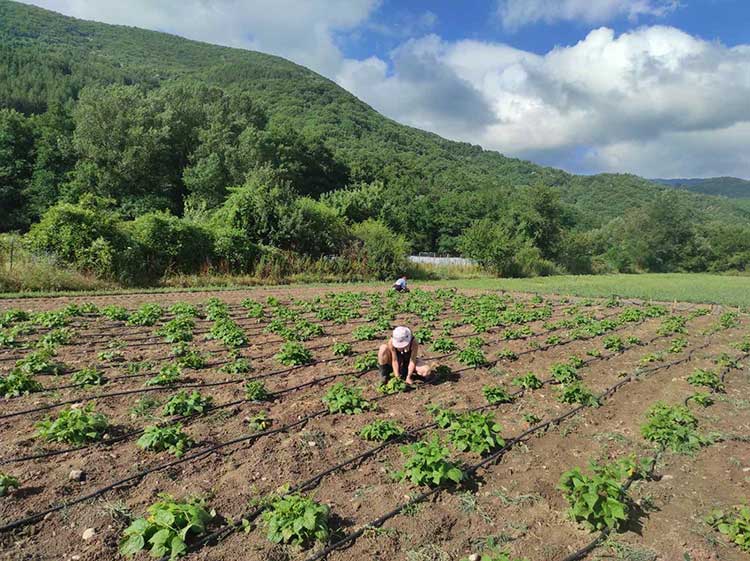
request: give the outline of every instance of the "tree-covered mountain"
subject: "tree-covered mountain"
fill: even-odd
[[[24,4],[0,0],[0,229],[30,231],[30,247],[104,274],[128,269],[127,260],[148,260],[156,275],[167,270],[196,270],[196,251],[233,270],[257,267],[271,248],[315,258],[333,253],[350,255],[353,246],[388,247],[465,253],[476,256],[503,274],[529,274],[563,270],[578,271],[745,267],[742,259],[729,262],[723,255],[750,252],[750,207],[726,199],[670,189],[629,174],[578,176],[445,138],[391,121],[329,80],[305,68],[273,55],[206,44],[158,32],[77,20]],[[195,244],[195,252],[163,254],[165,231],[176,246]],[[78,235],[60,239],[66,228]],[[684,217],[685,224],[676,224],[671,217]],[[143,252],[125,257],[134,246]],[[638,239],[651,228],[649,240]]]
[[[733,198],[750,198],[750,181],[744,179],[733,177],[715,177],[711,178],[686,178],[664,179],[652,179],[655,183],[686,190],[691,192]]]

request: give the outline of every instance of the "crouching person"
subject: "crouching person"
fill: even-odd
[[[391,338],[385,343],[380,346],[378,354],[379,373],[383,384],[387,383],[391,373],[404,380],[407,385],[413,385],[415,373],[421,379],[428,379],[431,373],[430,365],[418,357],[419,344],[413,337],[410,329],[400,325],[394,329]]]

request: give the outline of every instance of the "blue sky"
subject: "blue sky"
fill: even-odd
[[[27,0],[34,4],[81,18],[166,31],[194,39],[277,54],[311,68],[333,80],[387,116],[404,123],[511,155],[581,173],[628,172],[650,177],[683,177],[729,175],[750,178],[750,1],[744,0],[303,0],[132,0],[128,2],[103,2],[99,0]]]

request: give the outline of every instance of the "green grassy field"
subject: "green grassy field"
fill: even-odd
[[[489,278],[448,281],[438,281],[432,284],[462,288],[494,289],[551,294],[549,293],[590,297],[605,297],[616,295],[621,297],[647,299],[665,301],[678,301],[699,302],[743,306],[750,306],[750,277],[683,273],[667,273],[665,274],[644,274],[590,275],[580,276],[568,275],[520,279],[505,279]]]

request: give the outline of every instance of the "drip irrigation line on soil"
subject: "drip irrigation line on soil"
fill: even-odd
[[[366,524],[359,529],[308,558],[304,561],[318,561],[327,557],[333,552],[355,541],[370,528],[379,527],[388,520],[398,515],[406,508],[419,503],[443,490],[445,487],[438,486],[422,493],[399,505],[392,510]],[[504,446],[478,463],[468,467],[463,473],[473,476],[478,470],[495,463],[510,449],[530,436],[551,426],[556,425],[571,417],[588,406],[580,405],[561,415],[539,424],[525,431],[518,436],[508,440]],[[687,357],[644,370],[637,371],[604,391],[599,397],[600,402],[616,392],[620,387],[644,375],[656,371],[669,368],[685,362],[691,360],[695,351],[706,347],[709,343],[704,343],[699,347],[691,350]]]
[[[0,415],[0,420],[49,410],[76,403],[82,403],[115,397],[160,391],[171,391],[175,390],[222,386],[248,382],[289,373],[302,368],[317,366],[352,357],[337,357],[337,358],[317,360],[307,364],[294,366],[284,369],[269,372],[236,380],[227,380],[215,382],[207,382],[166,386],[157,386],[118,391],[71,399],[49,404],[41,405],[37,407]],[[522,356],[539,352],[544,352],[552,348],[562,347],[577,341],[593,340],[605,334],[583,338],[571,339],[555,344],[551,344],[520,352],[516,356]],[[635,325],[639,325],[652,318],[645,318],[641,321],[623,324],[606,333],[613,333]],[[439,360],[457,354],[458,350],[441,355],[426,358],[425,360]],[[348,372],[329,376],[325,378],[350,376],[359,373],[359,371]],[[481,366],[492,367],[503,360],[498,358]],[[555,328],[529,337],[544,336],[559,329]]]

